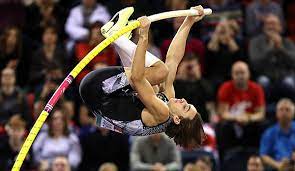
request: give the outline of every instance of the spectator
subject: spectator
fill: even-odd
[[[32,119],[31,115],[30,115],[28,106],[25,94],[22,92],[20,88],[16,86],[16,78],[14,69],[8,68],[3,69],[1,75],[0,97],[0,125],[4,126],[13,115],[20,115],[28,124],[30,126]]]
[[[212,153],[213,157],[216,159],[218,158],[217,149],[216,134],[214,128],[209,124],[204,124],[204,131],[206,136],[206,140],[204,141],[201,149],[202,149],[207,152]]]
[[[211,158],[205,157],[200,157],[196,162],[196,167],[200,169],[198,170],[207,171],[212,171],[212,163],[210,159]]]
[[[61,109],[55,109],[49,117],[48,126],[48,131],[40,133],[35,141],[33,145],[33,151],[36,163],[39,163],[39,168],[45,169],[49,169],[55,157],[62,155],[67,157],[69,161],[71,168],[76,169],[81,161],[81,150],[78,138],[75,134],[69,132],[66,117]]]
[[[85,105],[81,105],[79,109],[79,123],[80,121],[79,136],[80,140],[81,140],[86,137],[91,133],[95,132],[96,130],[95,124],[95,120],[93,119],[92,114]]]
[[[105,39],[101,34],[100,30],[103,24],[98,22],[92,24],[89,29],[89,37],[87,42],[81,42],[76,44],[75,51],[76,61],[81,61],[91,50]],[[85,76],[91,71],[98,67],[104,66],[115,65],[117,64],[117,59],[114,50],[111,45],[109,46],[96,56],[86,67],[77,77],[77,83],[81,83],[80,82],[84,76]]]
[[[199,62],[201,67],[201,71],[203,71],[204,64],[205,48],[204,43],[199,39],[189,36],[188,41],[187,39],[185,54],[194,54],[198,56],[199,58]],[[171,38],[164,40],[160,48],[163,59],[163,60],[166,59],[166,54],[169,46],[172,40]],[[184,19],[184,17],[178,17],[173,19],[173,27],[175,33],[181,25]]]
[[[96,130],[92,132],[86,136],[81,139],[81,143],[83,151],[82,163],[80,164],[79,170],[97,171],[102,164],[106,162],[110,162],[115,163],[118,167],[119,171],[125,171],[129,170],[129,147],[128,136],[120,134],[104,129],[96,127]]]
[[[258,148],[259,144],[261,125],[264,119],[265,115],[265,104],[264,93],[262,87],[250,80],[250,74],[248,66],[246,63],[239,61],[233,64],[232,69],[232,80],[226,82],[222,84],[218,91],[218,110],[222,120],[218,128],[216,128],[217,132],[217,138],[221,155],[227,150],[240,146]]]
[[[65,22],[66,17],[65,19],[66,14],[64,9],[60,6],[53,0],[35,0],[32,4],[27,7],[26,8],[26,15],[25,30],[24,30],[30,40],[31,39],[37,43],[37,42],[41,42],[42,38],[42,32],[48,24],[49,25],[56,25],[57,29],[57,30],[61,31],[61,33],[63,32],[63,28],[62,28]]]
[[[200,69],[200,65],[198,59],[195,55],[191,54],[189,54],[185,56],[183,60],[179,66],[178,71],[176,76],[176,80],[174,84],[175,87],[176,97],[180,98],[184,98],[191,102],[194,106],[198,106],[198,111],[202,114],[202,118],[205,122],[209,122],[211,115],[215,114],[215,107],[214,100],[213,89],[208,81],[203,78]]]
[[[230,73],[230,69],[233,63],[238,60],[242,58],[242,52],[243,46],[241,37],[238,36],[240,29],[238,23],[234,20],[224,20],[218,24],[207,46],[207,51],[205,61],[206,59],[206,64],[205,68],[207,77],[214,82],[217,86],[221,83],[229,78]]]
[[[98,171],[118,171],[118,170],[117,166],[113,163],[105,163],[101,165]]]
[[[54,159],[52,163],[52,167],[51,171],[71,171],[71,166],[70,168],[69,162],[67,158],[68,157],[60,156],[55,158]]]
[[[264,171],[264,168],[262,160],[259,156],[255,155],[254,155],[250,156],[250,157],[247,164],[247,171]]]
[[[256,71],[259,76],[258,81],[265,89],[267,93],[268,100],[273,101],[279,100],[271,97],[282,97],[286,96],[295,99],[295,71],[294,67],[295,63],[295,45],[289,40],[281,35],[282,31],[282,25],[278,17],[274,15],[268,15],[265,19],[263,33],[256,37],[251,40],[249,49],[250,59],[253,67]]]
[[[63,77],[63,73],[61,69],[56,66],[52,65],[54,66],[48,66],[48,69],[46,70],[45,81],[44,86],[43,84],[40,88],[41,90],[37,89],[33,90],[35,91],[36,102],[35,103],[34,115],[33,113],[34,118],[37,118],[38,116],[44,108],[47,102],[51,96],[57,88],[62,81]],[[58,105],[64,101],[64,97],[63,97],[59,100]]]
[[[19,61],[22,57],[22,46],[21,35],[20,31],[17,27],[13,26],[11,27],[7,27],[3,32],[1,36],[0,45],[0,70],[5,69],[3,68],[7,67],[15,69],[17,68]]]
[[[6,129],[7,135],[1,136],[0,139],[0,170],[3,171],[7,171],[11,169],[14,162],[15,158],[19,152],[24,142],[24,139],[26,135],[26,122],[20,117],[16,115],[12,116],[7,124]],[[24,162],[22,169],[27,170],[31,169],[33,168],[32,155],[29,153],[25,159]]]
[[[61,100],[61,103],[62,101],[61,106],[66,116],[68,124],[70,131],[73,131],[76,133],[79,133],[74,131],[76,131],[80,130],[79,129],[76,125],[75,121],[74,123],[74,118],[76,114],[75,109],[75,105],[74,101],[70,100],[66,98],[65,98]]]
[[[263,21],[267,15],[271,14],[275,15],[279,17],[280,23],[283,23],[283,14],[282,9],[278,3],[277,5],[277,2],[270,0],[255,0],[247,7],[246,12],[246,20],[245,24],[247,33],[249,36],[255,36],[261,33],[262,31]]]
[[[186,164],[183,170],[184,171],[202,171],[198,169],[195,165],[196,164],[189,163],[187,164]]]
[[[242,23],[243,21],[243,16],[240,1],[234,0],[207,0],[202,4],[205,6],[210,8],[214,11],[212,15],[208,16],[203,19],[203,27],[201,27],[201,31],[202,39],[203,40],[207,41],[209,35],[210,38],[212,34],[219,23],[224,21],[225,20],[234,20],[238,22],[238,23]]]
[[[202,143],[202,147],[197,149],[192,150],[188,150],[181,148],[181,154],[182,162],[185,164],[189,163],[194,162],[201,157],[209,158],[212,165],[212,168],[217,168],[216,166],[217,162],[219,159],[218,154],[216,141],[216,137],[214,129],[211,125],[206,123],[206,124],[203,125],[204,131],[206,138],[204,142]]]
[[[65,25],[65,30],[68,35],[69,35],[70,41],[67,47],[70,52],[74,44],[74,42],[79,41],[86,40],[90,33],[88,29],[87,29],[91,24],[96,22],[98,21],[104,23],[108,22],[110,19],[110,15],[105,7],[94,0],[82,0],[82,4],[79,5],[71,9],[70,13]]]
[[[271,127],[266,130],[263,134],[260,144],[260,154],[265,164],[275,169],[281,170],[285,170],[290,167],[291,161],[293,157],[292,153],[295,151],[295,139],[293,138],[295,135],[295,124],[293,120],[294,118],[295,107],[293,102],[290,99],[284,98],[277,103],[277,112],[276,110],[277,123]]]
[[[172,140],[171,140],[163,134],[156,134],[151,136],[143,137],[139,137],[133,142],[130,156],[131,164],[131,170],[136,171],[144,170],[151,171],[174,170],[181,170],[181,161],[180,154]]]
[[[17,82],[17,84],[23,87],[26,84],[28,76],[28,72],[24,72],[24,70],[27,70],[29,64],[27,59],[30,53],[29,52],[30,49],[28,43],[23,43],[23,37],[20,29],[16,26],[8,26],[2,33],[0,39],[0,71],[6,67],[12,68],[12,69],[16,70]]]
[[[199,157],[201,158],[197,159],[195,163],[189,163],[184,167],[184,171],[212,171],[213,167],[212,168],[212,163],[210,159],[211,158],[205,157]]]
[[[64,72],[66,67],[65,65],[66,53],[57,43],[58,39],[58,37],[57,32],[55,27],[53,26],[46,26],[44,30],[42,38],[43,43],[41,48],[38,49],[34,54],[31,61],[30,76],[30,85],[35,86],[39,85],[39,84],[44,82],[45,75],[49,67],[55,65],[55,66],[61,68]]]

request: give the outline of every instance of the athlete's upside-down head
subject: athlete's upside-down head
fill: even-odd
[[[186,100],[185,99],[181,99],[171,98],[169,101],[168,105],[170,113],[170,115],[173,119],[173,121],[167,128],[165,132],[170,138],[173,138],[176,144],[182,146],[182,147],[191,149],[192,148],[200,147],[206,136],[205,135],[202,124],[204,124],[200,115],[192,104],[188,104]]]

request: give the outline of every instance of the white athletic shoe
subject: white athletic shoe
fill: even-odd
[[[127,25],[129,17],[133,14],[134,10],[134,8],[132,7],[129,7],[125,8],[116,13],[109,22],[108,22],[103,26],[101,28],[101,32],[102,34],[105,38],[109,37],[115,32],[119,30],[123,27]],[[131,37],[131,31],[127,33],[126,32],[125,36],[130,39]],[[117,16],[119,16],[118,20],[117,21],[115,25],[113,21]]]

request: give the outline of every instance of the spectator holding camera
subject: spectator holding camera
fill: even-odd
[[[175,87],[176,97],[180,98],[184,98],[190,101],[193,105],[198,106],[198,111],[202,114],[202,118],[205,122],[209,122],[211,114],[215,114],[214,99],[213,90],[209,82],[203,78],[202,77],[201,70],[198,58],[193,54],[187,54],[184,58],[182,62],[180,64],[177,72],[176,79],[174,85]]]
[[[242,40],[238,35],[240,31],[240,28],[238,24],[235,20],[224,20],[219,23],[216,27],[212,35],[210,40],[207,45],[207,52],[205,60],[206,60],[206,73],[210,80],[216,80],[216,83],[219,84],[229,78],[230,69],[233,63],[238,60],[242,59],[242,51],[243,47]]]
[[[294,162],[295,154],[294,156],[295,146],[295,124],[293,120],[294,118],[295,107],[293,102],[290,99],[284,98],[277,103],[276,115],[277,119],[277,123],[271,127],[266,130],[263,134],[260,144],[260,154],[265,164],[271,167],[280,171],[284,171],[293,166],[290,163]]]
[[[269,101],[275,101],[279,100],[273,97],[288,97],[294,100],[295,98],[295,47],[294,43],[282,35],[282,24],[278,16],[271,14],[265,18],[264,22],[263,33],[258,36],[254,38],[250,41],[249,50],[250,60],[254,69],[258,76],[258,81],[264,88],[267,93],[267,97]]]

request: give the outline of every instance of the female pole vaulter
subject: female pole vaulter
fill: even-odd
[[[147,17],[141,17],[137,20],[141,23],[139,30],[139,38],[137,46],[128,39],[129,34],[122,36],[114,42],[116,50],[119,55],[124,66],[113,66],[93,71],[86,76],[82,81],[79,88],[80,94],[84,102],[96,117],[96,124],[101,127],[114,131],[129,135],[144,136],[164,132],[179,145],[185,148],[192,148],[199,147],[202,143],[205,137],[201,117],[194,106],[190,104],[184,99],[176,99],[173,84],[177,70],[179,64],[183,58],[187,39],[189,32],[194,23],[200,20],[204,17],[204,11],[202,6],[192,7],[201,14],[197,16],[187,16],[175,36],[168,50],[165,63],[160,60],[148,52],[147,53],[149,27],[151,23]],[[129,18],[133,12],[133,7],[123,9],[119,13],[119,18],[116,24],[110,21],[102,28],[104,37],[107,37],[127,24]],[[161,92],[154,91],[153,86],[161,85]]]

